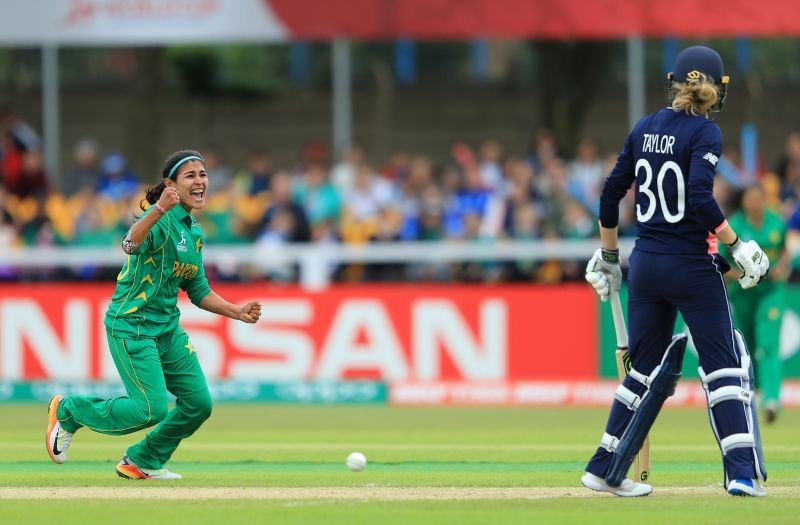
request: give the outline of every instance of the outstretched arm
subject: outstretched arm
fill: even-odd
[[[211,290],[200,302],[198,306],[203,309],[213,313],[248,323],[254,323],[258,321],[261,315],[261,304],[257,302],[249,302],[241,306],[236,305],[227,301]]]

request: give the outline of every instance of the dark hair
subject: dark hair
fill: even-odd
[[[140,201],[140,207],[143,211],[147,209],[145,205],[145,201],[151,205],[155,204],[158,200],[166,187],[164,180],[168,178],[175,179],[177,173],[173,173],[171,178],[170,173],[176,165],[183,159],[187,157],[194,156],[199,157],[201,162],[205,164],[203,157],[197,150],[185,149],[172,153],[165,161],[162,168],[162,179],[159,184],[151,187],[147,190],[145,198]]]

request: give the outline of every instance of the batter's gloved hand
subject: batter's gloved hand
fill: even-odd
[[[622,276],[619,260],[619,250],[612,250],[598,249],[593,255],[587,265],[585,278],[594,288],[603,302],[607,301],[611,291],[619,291],[621,286]]]
[[[769,268],[769,260],[767,256],[755,240],[743,242],[737,238],[729,247],[732,255],[736,263],[744,274],[739,279],[739,283],[743,289],[754,287],[768,274]]]

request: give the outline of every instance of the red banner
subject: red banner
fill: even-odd
[[[583,39],[624,38],[631,35],[650,37],[774,36],[800,34],[800,19],[797,2],[793,0],[763,0],[759,2],[748,0],[671,0],[667,2],[647,0],[324,0],[265,0],[294,38],[328,39],[343,36],[365,39],[385,39],[401,37],[424,39],[464,39],[476,37]]]
[[[402,383],[449,381],[494,383],[549,380],[593,380],[597,378],[597,304],[591,288],[582,285],[551,287],[381,286],[335,287],[320,293],[310,293],[294,288],[222,285],[214,289],[233,303],[259,299],[263,304],[262,321],[252,326],[208,313],[181,299],[182,325],[189,332],[209,378],[276,380],[366,378]],[[68,380],[116,379],[116,373],[107,351],[103,316],[113,288],[111,284],[84,284],[0,285],[0,380],[20,381],[42,379]]]

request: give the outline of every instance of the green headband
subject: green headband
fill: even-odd
[[[183,158],[174,165],[169,172],[167,178],[172,179],[176,171],[180,165],[187,161],[192,160],[198,160],[202,162],[204,160],[200,157],[195,155],[191,155]]]

